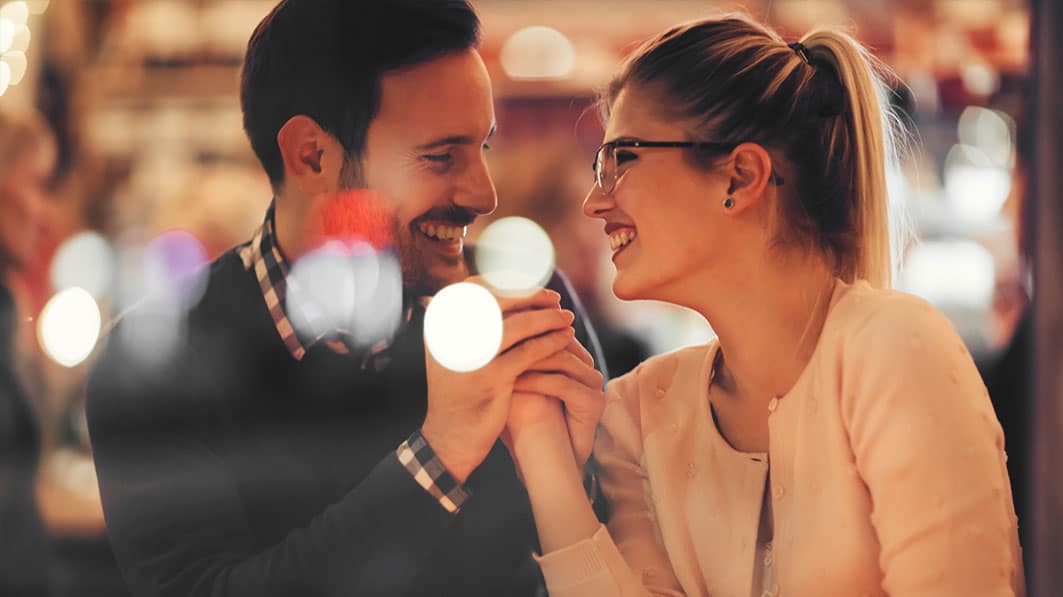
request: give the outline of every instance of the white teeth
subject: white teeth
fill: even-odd
[[[421,223],[418,227],[421,232],[427,236],[439,240],[454,240],[464,238],[467,231],[466,227],[453,226],[441,224]]]
[[[609,238],[611,248],[614,252],[632,242],[637,236],[636,231],[629,229],[625,229],[613,233]]]

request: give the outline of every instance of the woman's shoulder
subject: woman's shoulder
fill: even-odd
[[[979,395],[980,379],[967,347],[949,320],[926,300],[900,291],[877,289],[858,282],[839,300],[824,329],[825,342],[820,355],[821,362],[839,370],[837,378],[848,390],[849,398],[858,402],[891,392],[904,392],[913,397],[961,391],[965,394]]]
[[[832,310],[823,332],[830,337],[838,347],[850,351],[854,350],[875,352],[894,349],[898,343],[910,345],[922,344],[922,338],[945,339],[959,341],[959,337],[951,323],[941,312],[923,298],[899,290],[874,288],[862,281],[858,281],[845,289]]]

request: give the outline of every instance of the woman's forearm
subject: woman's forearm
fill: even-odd
[[[523,430],[519,436],[513,438],[515,454],[520,466],[529,495],[543,552],[547,554],[592,537],[599,527],[599,523],[593,511],[585,493],[579,468],[572,450],[567,427],[563,417],[550,417],[533,427]]]

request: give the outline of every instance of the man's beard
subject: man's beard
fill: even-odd
[[[385,201],[363,186],[360,163],[348,156],[340,173],[341,188],[347,189],[337,198],[335,207],[326,215],[325,229],[330,237],[363,237],[377,250],[382,250],[384,240],[398,255],[402,271],[404,291],[413,296],[433,295],[446,286],[463,280],[468,276],[469,268],[465,261],[465,253],[455,258],[451,264],[446,257],[425,252],[418,245],[418,235],[422,236],[416,225],[424,221],[439,221],[458,226],[467,226],[476,218],[476,214],[469,210],[451,205],[429,209],[404,227]]]
[[[467,252],[463,251],[461,255],[449,258],[422,249],[418,243],[428,239],[417,238],[425,236],[418,229],[419,224],[425,221],[442,222],[459,227],[466,227],[475,220],[476,214],[468,209],[452,206],[432,208],[416,218],[404,228],[397,224],[394,233],[403,273],[404,287],[407,292],[416,296],[433,295],[446,286],[462,281],[469,276],[470,268],[466,260]]]

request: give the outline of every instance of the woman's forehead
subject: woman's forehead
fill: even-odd
[[[610,141],[617,138],[629,137],[647,140],[682,140],[686,138],[685,130],[680,124],[667,120],[660,115],[660,100],[649,94],[630,87],[625,87],[617,96],[611,106],[609,118],[606,125],[605,141]]]

